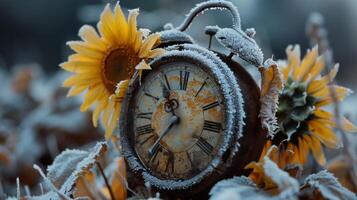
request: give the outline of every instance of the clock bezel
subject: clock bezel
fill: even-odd
[[[123,150],[123,154],[127,161],[129,166],[136,174],[141,176],[152,185],[160,189],[173,190],[183,190],[197,185],[203,181],[209,179],[210,182],[219,179],[221,175],[225,173],[225,169],[229,166],[230,160],[233,157],[232,152],[238,137],[241,133],[243,122],[242,124],[243,113],[236,112],[243,109],[242,102],[235,104],[234,98],[240,98],[231,94],[237,94],[241,95],[238,87],[234,93],[232,83],[237,80],[227,80],[228,76],[222,71],[222,66],[226,70],[230,69],[222,62],[220,67],[210,58],[195,51],[184,48],[180,50],[169,50],[163,55],[151,61],[150,64],[153,70],[166,63],[179,61],[188,62],[206,71],[215,81],[219,85],[219,89],[222,93],[223,101],[226,107],[225,118],[226,116],[226,129],[224,132],[224,138],[219,150],[210,163],[209,166],[198,174],[189,179],[184,180],[160,179],[151,174],[150,170],[144,167],[136,153],[133,142],[130,138],[131,132],[130,125],[132,125],[132,117],[127,118],[130,114],[130,110],[134,101],[132,101],[139,86],[139,78],[134,76],[127,90],[122,106],[121,116],[126,116],[120,118],[119,122],[121,142]],[[234,86],[238,86],[237,82],[235,82]],[[147,73],[143,73],[144,78]]]

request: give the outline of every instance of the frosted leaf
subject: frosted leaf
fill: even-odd
[[[56,187],[61,187],[69,176],[76,170],[76,167],[78,163],[88,156],[89,153],[85,151],[77,150],[65,150],[59,155],[55,158],[52,164],[53,165],[48,166],[47,171],[47,176]]]
[[[261,105],[259,116],[261,119],[262,126],[268,131],[268,136],[273,137],[278,130],[279,126],[277,121],[276,114],[278,108],[278,104],[279,96],[283,88],[283,84],[281,74],[276,64],[273,60],[269,59],[264,63],[265,67],[260,67],[259,70],[261,74],[262,78],[261,85],[261,95],[260,99]]]
[[[255,187],[257,186],[247,177],[243,176],[239,177],[234,177],[230,179],[223,180],[214,185],[214,186],[209,193],[209,195],[214,195],[215,193],[219,193],[223,191],[228,188],[243,187],[243,186],[250,187],[254,190],[259,190]]]
[[[221,44],[237,55],[242,59],[256,66],[260,66],[263,62],[263,54],[261,50],[255,41],[255,40],[248,36],[246,33],[239,29],[238,30],[230,28],[221,28],[223,29],[219,29],[215,36],[219,43]]]
[[[219,200],[223,199],[236,200],[278,200],[292,199],[296,199],[296,196],[288,196],[279,194],[277,195],[273,195],[258,188],[256,186],[249,178],[242,176],[240,177],[236,177],[218,182],[211,190],[209,194],[211,196],[210,200]]]
[[[280,169],[277,165],[277,164],[272,161],[266,156],[264,159],[264,163],[263,167],[265,175],[271,179],[277,186],[280,192],[277,196],[282,199],[296,199],[296,194],[298,193],[299,189],[299,184],[297,180],[293,178],[286,172]]]
[[[81,177],[87,173],[100,158],[104,153],[107,149],[107,145],[105,142],[97,143],[95,147],[88,151],[70,150],[65,151],[55,158],[54,163],[48,167],[47,171],[47,175],[50,180],[55,184],[55,186],[60,188],[60,191],[66,195],[72,195],[74,191],[73,190],[76,183]]]
[[[318,174],[313,174],[308,176],[305,181],[305,185],[306,185],[318,191],[325,199],[334,200],[356,200],[357,196],[347,189],[340,184],[333,174],[332,174],[326,170],[324,170],[317,173]]]

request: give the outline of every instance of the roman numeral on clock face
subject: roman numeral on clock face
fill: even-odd
[[[219,106],[219,102],[217,101],[214,102],[209,104],[202,107],[203,110],[205,111],[213,108],[217,106]]]
[[[168,80],[168,78],[166,74],[163,74],[163,76],[165,80],[166,85],[168,90],[171,90],[171,88],[170,84]]]
[[[141,135],[148,134],[153,132],[153,130],[151,126],[151,124],[146,124],[148,125],[144,125],[136,128],[137,135]]]
[[[190,72],[184,71],[180,71],[180,90],[186,90],[187,88],[189,77],[190,76]]]
[[[168,158],[166,166],[165,171],[168,172],[174,173],[174,169],[175,159],[174,153],[170,151],[168,151]]]
[[[209,131],[219,133],[221,131],[222,127],[221,123],[211,121],[207,120],[205,120],[204,123],[203,129]]]
[[[151,120],[152,116],[153,113],[151,112],[146,112],[144,113],[139,113],[137,114],[137,118],[147,119]]]
[[[196,98],[198,95],[202,90],[206,84],[208,82],[204,81],[199,89],[195,95]]]
[[[209,143],[203,138],[202,137],[198,137],[198,139],[196,143],[197,145],[205,154],[210,155],[212,152],[214,148],[213,147],[210,143]]]

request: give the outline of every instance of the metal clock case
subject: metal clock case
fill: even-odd
[[[121,116],[119,122],[122,151],[130,168],[138,178],[149,183],[163,193],[178,196],[187,196],[208,190],[213,184],[222,179],[236,175],[241,175],[245,172],[244,167],[253,160],[257,160],[264,143],[265,134],[262,130],[258,116],[260,107],[259,98],[259,88],[247,71],[238,63],[233,60],[231,55],[227,56],[196,45],[190,36],[183,32],[188,26],[188,21],[192,20],[189,15],[181,27],[161,32],[161,45],[166,49],[166,53],[150,62],[152,70],[144,72],[140,78],[135,74],[130,81],[127,93],[122,104]],[[245,56],[247,51],[256,47],[251,45],[246,49],[241,44],[228,46],[249,62],[256,63],[263,59],[258,56]],[[219,6],[216,1],[199,4],[193,11],[193,15],[213,6],[227,8],[234,11],[235,7],[229,2],[219,1]],[[216,40],[230,41],[221,32]],[[220,33],[218,28],[215,32]]]

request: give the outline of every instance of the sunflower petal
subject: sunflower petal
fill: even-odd
[[[312,120],[308,122],[309,129],[312,134],[313,135],[319,139],[323,144],[330,148],[338,148],[342,146],[342,145],[339,139],[335,133],[333,132],[332,127],[327,126],[323,123],[317,120]]]
[[[318,76],[319,76],[321,72],[325,67],[325,58],[324,60],[323,56],[319,56],[316,60],[315,64],[312,67],[309,73],[309,76],[310,74],[312,80],[313,80]]]
[[[91,45],[96,46],[101,50],[103,51],[106,50],[107,46],[106,44],[100,37],[96,31],[92,26],[87,25],[83,25],[80,29],[78,34],[82,39],[83,40]]]
[[[63,69],[70,72],[77,73],[86,73],[91,72],[96,73],[100,73],[100,67],[99,69],[100,64],[98,62],[88,61],[69,61],[67,62],[61,63],[59,66]]]
[[[345,97],[352,93],[352,90],[351,90],[347,88],[335,85],[334,85],[327,87],[315,94],[314,96],[318,98],[318,102],[316,104],[317,107],[319,107],[331,104],[334,102],[334,99],[331,94],[331,90],[332,88],[335,93],[336,97],[336,99],[338,102],[342,101]]]
[[[117,25],[116,25],[118,29],[119,34],[118,37],[121,41],[127,41],[128,39],[128,32],[129,30],[127,22],[118,1],[115,6],[114,11],[114,17]]]
[[[151,50],[147,56],[147,58],[154,58],[161,55],[165,53],[165,50],[162,48],[157,48],[152,50]]]
[[[110,4],[107,4],[104,9],[102,13],[101,12],[100,20],[97,25],[98,31],[99,29],[100,34],[105,41],[111,44],[114,44],[116,41],[116,33],[115,35],[116,29],[116,23],[112,12],[110,8]]]
[[[63,82],[63,86],[65,87],[69,87],[79,85],[87,85],[100,82],[100,77],[99,77],[95,74],[90,74],[86,75],[78,74],[80,75],[75,75],[70,77]]]
[[[86,85],[83,85],[79,86],[75,86],[70,89],[67,94],[67,97],[75,96],[81,93],[87,89],[89,87]]]
[[[287,67],[288,67],[290,73],[294,73],[295,69],[300,66],[300,62],[301,56],[300,46],[298,45],[293,46],[289,45],[286,50],[287,56],[288,56],[288,60],[289,62]]]
[[[117,125],[120,113],[121,105],[121,103],[116,103],[114,107],[114,109],[111,117],[109,121],[108,127],[105,132],[105,136],[106,140],[109,140],[111,137]]]
[[[107,98],[103,98],[99,101],[98,102],[95,109],[94,110],[92,116],[92,122],[94,127],[97,127],[98,125],[98,120],[100,116],[100,115],[103,110],[107,105],[108,103],[108,97],[109,99],[108,95]]]
[[[140,30],[137,34],[137,38],[136,36],[134,51],[137,53],[141,52],[140,51],[141,46],[143,41],[143,34]]]
[[[104,56],[104,52],[97,48],[97,50],[94,45],[89,45],[84,42],[80,41],[71,41],[66,43],[68,44],[66,45],[70,46],[70,48],[79,54],[80,54],[87,57],[91,58],[100,59]]]
[[[146,58],[150,52],[150,51],[160,38],[160,35],[158,34],[152,34],[147,37],[149,38],[146,38],[140,50],[139,54],[140,58]]]
[[[317,92],[318,92],[323,89],[334,79],[337,74],[339,68],[339,64],[335,64],[334,68],[328,74],[324,76],[320,79],[318,80],[314,80],[308,85],[307,90],[308,94],[312,95]]]
[[[316,46],[310,51],[309,49],[306,55],[304,57],[300,66],[300,68],[298,74],[295,76],[297,76],[297,80],[305,80],[306,82],[307,75],[314,64],[316,59],[318,55],[318,46]]]
[[[319,140],[312,136],[307,135],[303,135],[304,139],[308,145],[312,152],[313,157],[314,157],[317,162],[318,163],[322,166],[324,166],[326,163],[325,155],[324,154],[321,144]]]
[[[343,116],[342,123],[342,124],[344,131],[352,133],[355,132],[357,132],[357,128],[354,124],[344,117]]]
[[[88,91],[85,96],[82,105],[80,107],[80,111],[83,112],[89,109],[92,104],[98,99],[98,94],[102,94],[102,92],[104,92],[102,87],[99,86],[101,85],[98,85],[92,88],[89,88]]]
[[[129,10],[128,22],[129,28],[129,39],[128,37],[129,43],[134,44],[137,37],[137,17],[139,14],[139,9],[132,9],[134,10]]]

